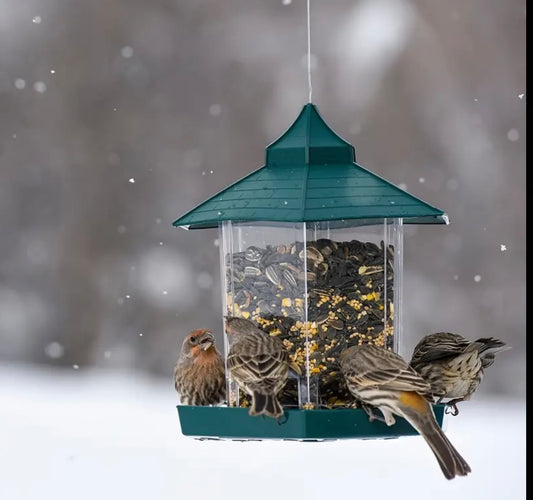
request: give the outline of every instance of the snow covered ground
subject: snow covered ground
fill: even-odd
[[[419,436],[388,440],[355,440],[320,442],[262,441],[258,442],[202,441],[182,436],[175,406],[178,400],[171,381],[147,379],[137,374],[76,370],[59,372],[31,367],[0,365],[0,500],[97,500],[290,499],[365,498],[407,500],[479,500],[504,499],[520,500],[526,498],[526,435],[525,402],[486,400],[480,392],[468,403],[462,404],[459,417],[445,417],[446,434],[470,464],[473,471],[467,478],[445,479],[428,447]]]

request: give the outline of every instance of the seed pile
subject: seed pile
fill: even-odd
[[[349,346],[368,342],[392,348],[394,311],[393,302],[394,249],[390,244],[386,250],[382,240],[379,246],[371,242],[352,241],[338,242],[328,239],[320,239],[306,244],[297,242],[291,245],[267,246],[263,248],[251,245],[245,251],[226,255],[227,304],[229,313],[252,320],[265,331],[282,339],[294,363],[300,367],[302,373],[301,382],[306,383],[306,367],[309,366],[310,386],[314,406],[323,407],[353,406],[353,398],[345,386],[338,362],[338,355]],[[284,406],[299,406],[297,378],[290,378],[280,398]],[[247,396],[240,394],[241,405],[247,406]],[[307,318],[305,309],[307,296]]]

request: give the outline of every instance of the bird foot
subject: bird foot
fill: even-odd
[[[445,414],[449,414],[453,416],[457,416],[459,414],[459,410],[458,409],[455,401],[451,401],[446,404],[445,413]]]
[[[388,425],[387,421],[383,416],[377,415],[374,413],[372,407],[369,406],[364,404],[361,404],[361,406],[367,414],[369,418],[369,422],[377,421],[382,422]]]

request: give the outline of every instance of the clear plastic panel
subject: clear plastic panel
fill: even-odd
[[[402,316],[403,306],[403,219],[396,218],[390,220],[386,227],[386,236],[392,251],[389,255],[388,264],[392,269],[388,271],[393,279],[393,295],[390,299],[390,310],[388,316],[388,324],[392,324],[393,340],[392,347],[394,351],[401,354],[400,349],[403,332],[403,320]]]
[[[223,313],[248,318],[270,334],[280,337],[290,354],[292,362],[301,370],[301,377],[293,371],[280,397],[283,406],[306,408],[347,406],[354,400],[345,386],[338,362],[339,354],[348,346],[368,342],[398,351],[401,331],[401,300],[403,261],[403,228],[401,219],[356,221],[349,225],[344,221],[284,224],[255,223],[251,224],[224,222],[221,227],[221,265],[224,290]],[[247,396],[239,393],[234,385],[230,385],[230,405],[248,405]]]
[[[307,223],[307,243],[309,288],[308,319],[311,325],[310,340],[313,346],[310,362],[311,377],[317,378],[319,405],[328,407],[345,406],[353,399],[346,387],[339,368],[338,359],[341,352],[348,347],[367,342],[396,350],[397,309],[394,299],[400,289],[400,279],[395,262],[401,262],[401,225],[398,220],[360,220],[348,227],[338,221]]]
[[[252,321],[269,334],[277,336],[282,340],[290,354],[292,361],[302,373],[300,377],[295,370],[291,370],[288,381],[280,397],[280,401],[284,407],[305,407],[309,402],[310,395],[306,385],[306,348],[303,325],[306,320],[306,260],[303,251],[304,223],[270,225],[223,222],[221,232],[221,260],[223,291],[223,314],[243,317]],[[229,383],[229,406],[246,406],[249,402],[248,396],[244,393],[239,394],[235,386]],[[227,344],[225,350],[227,356]]]

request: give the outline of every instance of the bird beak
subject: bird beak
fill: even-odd
[[[213,334],[210,332],[205,332],[202,336],[200,343],[201,348],[205,351],[209,349],[210,347],[214,345],[215,340]]]

